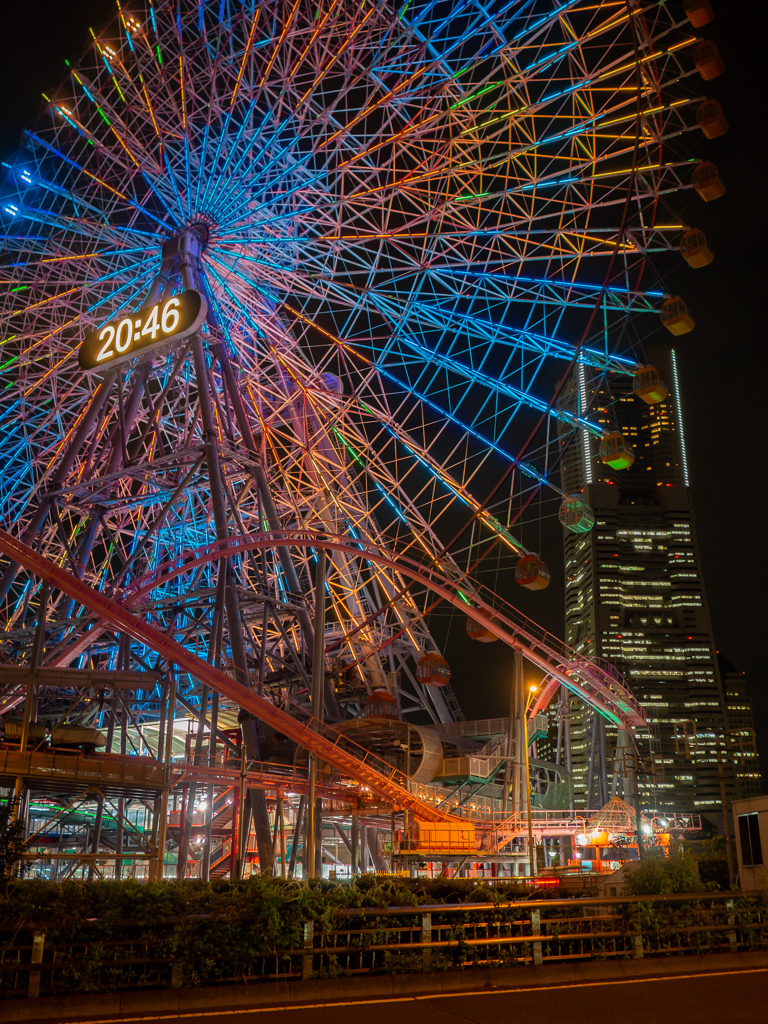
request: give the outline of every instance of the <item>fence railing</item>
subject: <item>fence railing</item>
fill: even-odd
[[[334,910],[329,925],[325,919],[296,921],[283,934],[267,939],[259,925],[243,917],[221,914],[161,919],[148,926],[134,921],[120,921],[118,938],[100,921],[84,922],[75,941],[49,937],[44,929],[5,926],[6,942],[0,932],[0,997],[8,998],[88,991],[245,983],[254,981],[512,965],[745,950],[768,946],[768,900],[761,894],[708,894],[604,899],[581,899]],[[51,924],[50,934],[61,935],[61,924]]]

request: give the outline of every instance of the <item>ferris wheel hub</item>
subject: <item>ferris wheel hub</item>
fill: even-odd
[[[197,259],[209,241],[215,223],[205,215],[196,215],[194,219],[190,221],[163,243],[162,248],[163,259],[174,261],[183,253],[188,253]]]
[[[201,252],[205,248],[210,238],[212,230],[215,226],[213,220],[205,214],[197,214],[194,219],[188,226],[187,230],[198,239]]]

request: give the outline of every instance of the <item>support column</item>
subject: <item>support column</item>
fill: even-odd
[[[350,850],[350,862],[351,875],[354,879],[359,873],[359,856],[360,838],[359,819],[357,813],[353,812],[351,825],[350,836],[351,849]]]
[[[225,502],[225,489],[218,451],[216,426],[209,387],[209,375],[201,335],[192,337],[192,352],[198,391],[205,453],[217,540],[226,540],[230,537]],[[243,686],[250,685],[237,589],[230,585],[225,588],[224,600],[235,679]],[[260,866],[269,862],[271,839],[265,794],[259,790],[251,795]],[[182,280],[186,288],[196,287],[193,257],[197,243],[190,234],[180,237],[179,261]],[[247,752],[250,759],[259,760],[258,738],[255,729],[250,734],[251,748]],[[229,564],[228,560],[221,560],[220,572]]]
[[[324,549],[320,549],[317,554],[315,601],[315,611],[312,677],[312,713],[316,723],[322,722],[324,717],[325,653],[324,648],[325,626],[325,603],[326,553]],[[309,776],[307,848],[305,861],[310,878],[322,873],[322,839],[317,843],[318,830],[322,838],[321,802],[316,796],[318,761],[316,755],[309,753]],[[318,873],[318,854],[320,865]]]
[[[614,773],[621,773],[624,777],[625,800],[635,809],[636,817],[636,835],[639,858],[643,859],[643,839],[641,810],[637,780],[637,756],[632,737],[626,728],[620,728],[618,732],[617,745],[617,755]]]
[[[234,876],[239,879],[243,877],[244,871],[244,865],[247,855],[248,838],[250,831],[250,815],[246,824],[246,748],[244,742],[241,749],[241,760],[240,783],[238,791],[237,831],[237,849]],[[263,864],[260,853],[260,864]]]
[[[187,799],[187,812],[184,823],[183,833],[180,839],[177,872],[179,878],[183,878],[189,854],[189,848],[195,811],[195,801],[197,797],[197,785],[194,780],[189,783]],[[206,720],[206,709],[209,693],[209,688],[206,684],[202,690],[194,747],[192,751],[192,766],[196,767],[199,763],[202,754],[204,739],[204,724]]]
[[[727,797],[726,774],[721,751],[719,747],[716,751],[718,771],[718,779],[724,819],[723,824],[724,837],[726,846],[726,856],[728,867],[730,888],[735,888],[738,872],[735,851],[735,841],[732,831],[732,809]]]
[[[528,788],[524,773],[527,754],[527,732],[525,718],[525,693],[523,657],[520,651],[514,651],[510,706],[510,731],[513,737],[512,788],[512,813],[521,814],[526,805]]]
[[[277,793],[276,816],[279,815],[279,830],[280,852],[280,874],[282,878],[286,878],[286,847],[285,834],[284,811],[284,801],[281,793]]]
[[[122,822],[125,815],[125,797],[119,797],[117,802],[118,814],[116,837],[116,854],[114,875],[117,880],[122,877],[122,859],[124,839],[124,830]],[[120,740],[120,751],[121,755],[125,755],[127,750],[127,716],[124,708],[121,708],[119,714]]]
[[[169,666],[168,691],[168,702],[163,750],[157,752],[162,758],[164,770],[164,784],[160,802],[157,842],[157,859],[155,865],[154,880],[160,882],[164,877],[165,854],[169,808],[170,768],[172,756],[176,700],[176,678],[171,666]]]
[[[201,872],[201,876],[204,881],[209,881],[212,850],[212,826],[213,818],[214,786],[211,782],[207,787],[205,793],[204,838],[204,845]],[[219,694],[213,692],[211,704],[207,763],[210,768],[216,765],[216,751],[217,741],[216,732],[218,725]]]
[[[295,869],[297,858],[306,798],[301,795],[295,818],[293,835],[290,858],[289,862],[288,877],[293,878],[295,874]]]
[[[151,882],[156,880],[159,853],[160,819],[163,806],[162,791],[154,797],[152,816],[151,843],[152,847],[155,851],[155,855],[148,865],[147,879]],[[167,701],[166,697],[168,687],[167,678],[163,682],[159,724],[155,752],[154,756],[159,766],[163,764],[163,753],[167,723]]]

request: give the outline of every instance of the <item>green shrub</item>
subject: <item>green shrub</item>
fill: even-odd
[[[710,856],[703,856],[698,858],[698,868],[700,876],[705,885],[710,888],[726,891],[730,889],[730,882],[728,862],[726,857]]]
[[[696,860],[691,854],[683,851],[671,853],[665,858],[663,851],[651,849],[644,855],[643,860],[627,864],[624,869],[624,895],[655,895],[703,891],[714,886],[702,882]]]
[[[256,874],[243,881],[217,880],[210,882],[196,880],[143,883],[133,880],[87,882],[75,880],[59,883],[43,880],[12,880],[0,894],[0,950],[28,941],[33,930],[46,932],[46,950],[58,950],[69,959],[51,978],[52,992],[97,991],[168,984],[172,964],[177,982],[186,985],[214,984],[251,975],[254,970],[268,975],[295,972],[300,965],[306,922],[313,921],[315,937],[326,935],[341,925],[341,912],[350,908],[381,909],[435,904],[496,903],[491,915],[513,913],[499,905],[524,898],[557,895],[549,889],[541,893],[515,881],[492,887],[471,879],[415,879],[399,876],[361,876],[352,882],[316,880],[301,882]],[[369,916],[359,939],[362,956],[370,942],[396,942],[400,937],[387,914]],[[315,957],[315,970],[332,977],[341,970],[331,949]],[[450,915],[451,937],[463,938],[464,914]],[[416,914],[398,916],[396,925],[418,928],[419,920]],[[7,989],[12,975],[0,976],[0,988]],[[424,969],[421,954],[411,958]],[[394,959],[384,969],[395,968],[400,961]]]

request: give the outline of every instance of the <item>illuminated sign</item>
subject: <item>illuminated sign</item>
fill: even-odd
[[[188,290],[178,295],[161,301],[118,320],[112,321],[85,336],[79,352],[79,365],[85,370],[108,368],[162,345],[185,338],[197,331],[207,314],[207,303],[204,296],[196,290]]]

